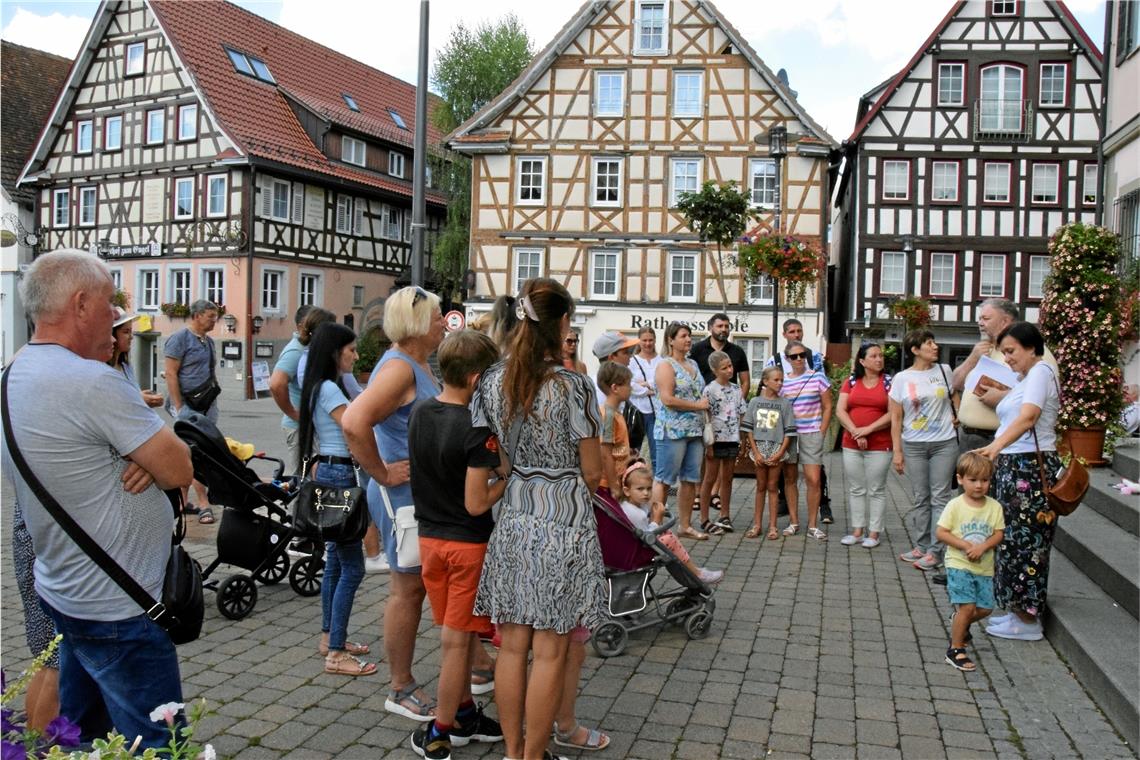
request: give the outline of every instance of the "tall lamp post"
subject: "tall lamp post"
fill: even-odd
[[[781,235],[781,212],[782,200],[781,193],[782,161],[787,154],[787,127],[781,124],[771,128],[768,133],[768,141],[769,155],[775,162],[774,211],[774,234]],[[773,344],[772,356],[778,355],[779,325],[779,279],[770,275],[773,297],[772,336]]]
[[[902,238],[902,252],[904,255],[904,299],[909,299],[911,292],[911,276],[909,270],[910,261],[915,250],[913,237],[905,234]],[[899,371],[905,370],[905,337],[907,330],[907,325],[905,316],[901,318],[902,326],[900,335]]]

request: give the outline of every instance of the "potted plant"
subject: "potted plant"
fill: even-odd
[[[1039,322],[1045,339],[1055,355],[1060,372],[1062,397],[1058,423],[1073,455],[1091,464],[1104,464],[1104,455],[1122,431],[1120,421],[1123,407],[1121,359],[1122,295],[1117,269],[1120,257],[1119,240],[1115,234],[1102,227],[1075,222],[1058,229],[1049,241],[1051,272],[1045,281]]]
[[[906,332],[927,327],[931,322],[931,306],[928,300],[916,296],[896,299],[889,306],[891,316],[904,322]]]
[[[112,305],[121,308],[126,311],[130,309],[130,295],[124,290],[120,288],[117,288],[114,293],[111,300]]]
[[[190,316],[190,310],[188,305],[176,302],[167,302],[160,305],[160,311],[169,318],[186,318]]]
[[[353,367],[355,376],[362,386],[367,385],[372,371],[381,354],[381,348],[378,331],[373,329],[358,337],[356,344],[358,358]]]
[[[762,234],[742,238],[737,247],[736,264],[749,282],[754,282],[764,276],[772,278],[783,285],[787,303],[800,308],[805,304],[809,287],[816,285],[826,268],[826,260],[816,241],[793,235],[771,234]]]

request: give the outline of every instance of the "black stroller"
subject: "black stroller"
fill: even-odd
[[[592,631],[592,646],[601,657],[619,656],[626,647],[629,633],[663,623],[682,623],[689,639],[704,639],[711,627],[715,607],[714,590],[688,570],[674,554],[657,540],[657,535],[672,527],[676,520],[672,518],[653,533],[646,534],[634,527],[618,503],[595,493],[594,510],[598,526],[599,541],[606,569],[610,619]],[[659,592],[652,584],[662,568],[680,586]]]
[[[195,478],[207,487],[210,502],[224,506],[216,538],[217,557],[202,573],[204,587],[216,590],[218,610],[227,618],[239,620],[250,614],[256,605],[258,594],[256,581],[264,585],[275,585],[288,576],[291,588],[302,597],[319,595],[324,566],[323,558],[318,554],[307,556],[292,564],[286,549],[293,535],[290,515],[286,507],[296,493],[294,478],[282,480],[284,465],[282,460],[260,454],[250,457],[275,463],[273,482],[265,482],[244,462],[232,453],[219,429],[202,414],[191,413],[174,421],[174,431],[190,448]],[[250,572],[231,575],[220,582],[208,578],[220,564],[234,565]]]

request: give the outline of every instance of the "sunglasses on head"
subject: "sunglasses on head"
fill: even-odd
[[[786,355],[789,360],[806,360],[809,356],[808,352],[800,352],[798,353],[790,353]]]
[[[420,302],[428,297],[428,293],[422,288],[416,286],[415,291],[412,303],[413,310],[418,304]]]

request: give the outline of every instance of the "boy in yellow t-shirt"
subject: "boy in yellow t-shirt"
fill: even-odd
[[[957,608],[952,624],[950,646],[946,654],[946,662],[963,671],[974,671],[976,666],[966,653],[965,645],[968,639],[970,626],[990,615],[995,604],[993,592],[994,548],[1001,543],[1005,526],[1001,504],[987,495],[994,467],[990,460],[972,451],[959,456],[956,467],[957,481],[964,493],[948,502],[937,524],[936,538],[947,547],[944,561],[947,573],[947,588],[950,600]]]

